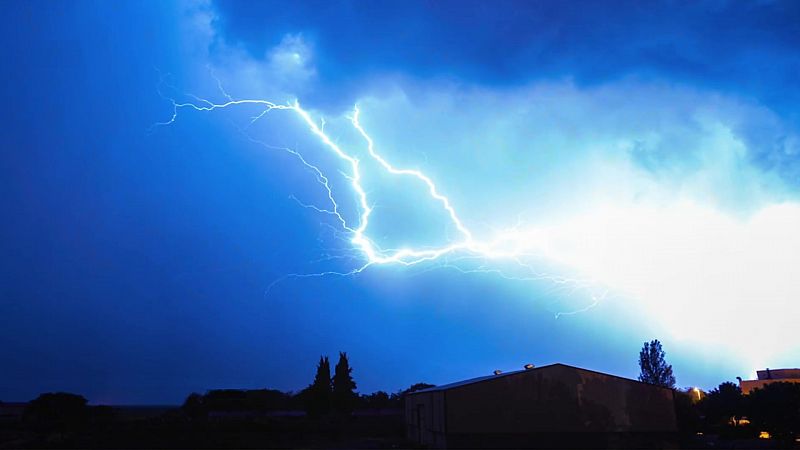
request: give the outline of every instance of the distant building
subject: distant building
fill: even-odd
[[[748,394],[754,389],[760,388],[768,384],[776,382],[785,382],[800,383],[800,369],[768,369],[757,371],[757,380],[745,380],[739,379],[740,388],[743,394]]]
[[[554,364],[537,368],[530,366],[522,370],[481,377],[410,393],[406,398],[406,420],[408,437],[415,443],[433,448],[623,448],[651,448],[675,445],[677,428],[672,390],[624,378],[561,364]]]

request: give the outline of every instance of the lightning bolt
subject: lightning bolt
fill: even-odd
[[[521,230],[519,224],[509,229],[496,231],[496,236],[488,240],[477,239],[461,218],[450,200],[432,179],[419,170],[395,167],[376,150],[374,140],[360,123],[361,111],[356,104],[349,119],[352,126],[366,143],[367,155],[387,173],[395,176],[408,178],[427,187],[428,195],[446,212],[451,224],[459,234],[457,239],[435,248],[416,248],[382,249],[369,235],[370,220],[374,207],[362,182],[363,176],[361,160],[335,142],[324,130],[324,120],[317,121],[297,100],[282,104],[262,99],[235,99],[224,88],[218,78],[214,77],[225,101],[218,103],[189,94],[185,96],[194,100],[180,102],[159,92],[162,97],[170,101],[173,109],[169,119],[153,126],[168,126],[174,124],[182,110],[205,112],[227,109],[245,105],[253,105],[262,108],[260,113],[251,118],[248,128],[274,110],[294,114],[320,142],[323,146],[345,164],[349,170],[343,173],[356,197],[358,207],[357,224],[350,224],[344,217],[329,182],[329,178],[321,168],[313,164],[298,151],[287,147],[277,147],[253,138],[245,130],[239,129],[251,142],[269,149],[287,152],[312,173],[326,193],[328,206],[324,207],[306,203],[294,196],[290,197],[301,206],[335,218],[341,228],[333,231],[345,234],[352,248],[357,251],[363,263],[348,271],[330,271],[302,274],[287,274],[272,282],[267,289],[267,293],[277,284],[290,278],[306,278],[332,276],[351,276],[362,272],[372,265],[390,265],[415,266],[428,261],[439,261],[438,268],[448,268],[464,273],[492,273],[508,280],[525,281],[547,280],[557,285],[571,286],[573,290],[590,290],[591,304],[576,311],[558,312],[556,316],[578,313],[592,308],[607,296],[608,290],[599,295],[591,292],[592,281],[553,276],[537,272],[534,267],[524,261],[526,257],[542,253],[546,246],[547,235],[538,230]],[[480,265],[476,268],[464,268],[460,263],[473,260],[487,261],[498,259],[509,260],[523,270],[524,275],[511,275],[501,269]],[[328,255],[323,260],[352,258],[346,255]]]

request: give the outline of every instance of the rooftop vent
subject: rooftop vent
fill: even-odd
[[[498,375],[502,373],[502,370],[494,370],[493,373],[494,375]]]
[[[530,370],[536,367],[534,366],[536,365],[531,364],[525,364],[523,369]]]

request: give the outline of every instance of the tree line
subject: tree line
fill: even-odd
[[[190,417],[197,419],[207,417],[210,412],[250,411],[255,412],[281,411],[286,413],[303,410],[308,417],[315,418],[331,415],[349,415],[355,410],[379,410],[402,409],[404,405],[404,394],[435,386],[427,383],[417,383],[404,390],[391,393],[380,391],[365,395],[357,393],[357,385],[352,375],[352,369],[346,352],[340,352],[338,361],[332,375],[328,356],[320,356],[313,381],[304,389],[298,392],[284,392],[271,389],[249,390],[211,390],[203,394],[193,393],[188,396],[181,409]]]
[[[800,383],[773,382],[744,395],[737,384],[727,381],[707,393],[703,392],[696,388],[681,390],[676,389],[672,366],[666,362],[665,353],[660,342],[653,340],[644,344],[639,356],[640,381],[674,389],[675,409],[679,430],[685,434],[694,436],[712,434],[731,439],[743,439],[769,436],[777,440],[791,444],[800,433]]]
[[[675,388],[675,376],[660,342],[653,340],[644,344],[639,354],[640,381],[673,389],[676,415],[679,429],[684,436],[713,435],[734,439],[747,439],[757,437],[764,431],[777,440],[790,442],[800,434],[800,383],[773,382],[744,395],[735,383],[724,382],[706,394],[697,389],[681,390]],[[241,390],[233,389],[211,390],[203,394],[193,393],[188,396],[180,409],[175,412],[174,419],[202,423],[212,415],[253,415],[272,414],[280,416],[301,413],[312,420],[323,417],[346,416],[360,410],[403,410],[405,394],[434,386],[426,383],[417,383],[404,390],[391,393],[380,391],[365,395],[359,394],[347,353],[341,352],[332,373],[328,356],[320,356],[313,379],[307,387],[298,392],[284,392],[272,389]],[[41,395],[26,406],[24,421],[37,430],[63,431],[81,429],[87,426],[102,426],[114,421],[114,410],[106,406],[88,406],[86,399],[79,395],[64,393],[50,393]]]

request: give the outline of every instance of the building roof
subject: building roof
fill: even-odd
[[[492,379],[496,379],[526,371],[526,369],[518,370],[509,372],[504,372],[497,375],[491,375],[474,378],[451,383],[411,392],[408,394],[411,395],[421,393],[438,391],[442,391],[458,387]],[[534,369],[527,369],[528,370],[536,370]]]
[[[782,369],[773,369],[757,370],[757,380],[770,380],[789,379],[793,379],[800,378],[800,369],[794,368],[792,369],[786,368]]]
[[[508,372],[504,372],[496,375],[490,375],[473,378],[434,387],[408,393],[408,395],[450,390],[459,387],[519,374],[523,373],[534,372],[560,366],[576,370],[585,371],[630,382],[639,383],[658,388],[665,389],[671,389],[661,386],[659,386],[619,376],[582,368],[560,363],[555,363],[539,367],[535,367],[530,369],[522,369]]]

